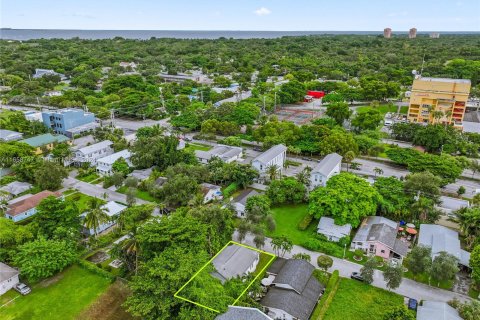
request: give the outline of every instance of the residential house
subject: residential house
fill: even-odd
[[[339,174],[341,170],[342,157],[336,153],[328,154],[311,172],[310,177],[310,188],[312,189],[316,187],[320,186],[324,187],[329,179],[333,176]]]
[[[120,214],[122,212],[127,208],[127,206],[117,203],[113,201],[110,201],[103,205],[102,204],[102,208],[106,210],[106,214],[109,216],[110,220],[106,222],[101,224],[96,230],[96,235],[115,225],[116,223],[115,218],[117,218]],[[88,235],[91,235],[95,234],[95,230],[84,227],[84,233]],[[85,218],[88,212],[84,212],[81,216]]]
[[[212,262],[215,269],[211,274],[214,277],[219,279],[222,283],[233,278],[244,276],[254,271],[259,261],[259,254],[257,251],[235,244],[231,244],[225,248],[214,258]]]
[[[95,166],[97,164],[97,160],[105,157],[114,153],[113,147],[113,142],[109,140],[105,140],[88,146],[86,146],[74,151],[73,161],[78,164],[82,164],[87,163],[91,166]]]
[[[248,199],[249,198],[253,196],[259,195],[261,194],[257,191],[253,189],[248,189],[244,191],[232,201],[232,204],[235,209],[236,212],[238,217],[243,218],[246,216],[245,211],[246,203]]]
[[[369,216],[363,220],[351,244],[351,250],[359,249],[363,250],[366,254],[375,255],[387,259],[391,259],[402,260],[408,254],[408,244],[397,238],[398,228],[398,223],[386,218],[378,216]]]
[[[0,263],[0,296],[4,294],[11,289],[16,285],[19,283],[19,271],[1,262]]]
[[[0,129],[0,141],[5,141],[5,142],[21,140],[23,137],[23,133],[18,132],[9,130]]]
[[[353,227],[349,224],[341,225],[336,225],[334,219],[327,217],[321,217],[317,229],[317,233],[323,235],[330,241],[338,242],[342,238],[349,236]]]
[[[8,200],[19,195],[20,194],[32,188],[32,186],[30,183],[17,181],[14,181],[0,188],[0,191],[4,191],[3,192],[8,194],[8,195],[5,200]]]
[[[297,320],[308,320],[310,317],[319,299],[324,290],[324,286],[314,277],[313,272],[316,268],[306,260],[296,259],[280,259],[278,264],[272,265],[275,268],[269,268],[268,273],[274,277],[266,295],[260,301],[267,315],[274,319]]]
[[[280,144],[272,147],[258,156],[252,160],[252,165],[260,174],[262,177],[266,174],[268,167],[276,165],[278,168],[280,174],[283,170],[286,159],[286,154],[287,148],[284,144]]]
[[[136,69],[137,66],[135,62],[120,62],[119,65],[120,67],[127,68]]]
[[[219,186],[207,183],[203,183],[199,186],[201,186],[201,191],[204,196],[204,203],[207,203],[211,201],[224,199],[221,191],[221,187]]]
[[[195,154],[200,163],[207,164],[210,159],[216,157],[223,161],[223,162],[228,163],[241,159],[243,152],[242,148],[238,147],[222,145],[217,145],[212,149],[208,151],[199,150],[195,150]]]
[[[155,184],[157,187],[161,187],[169,180],[165,177],[159,177],[155,180]]]
[[[102,175],[109,175],[113,174],[113,164],[118,160],[121,158],[125,159],[128,165],[132,166],[130,159],[131,155],[130,151],[126,150],[122,150],[122,151],[117,152],[97,160],[97,172],[101,174]]]
[[[65,130],[65,135],[69,137],[74,138],[78,136],[78,135],[87,134],[93,132],[96,128],[100,127],[100,123],[96,122],[93,122],[75,127]]]
[[[227,312],[224,313],[216,317],[215,320],[274,320],[258,309],[254,308],[237,306],[229,306]]]
[[[433,301],[423,301],[421,305],[418,306],[417,311],[416,319],[419,320],[462,320],[457,310],[452,307],[445,302]]]
[[[5,217],[16,222],[23,220],[34,215],[37,211],[37,207],[42,200],[50,196],[58,197],[62,196],[60,192],[53,192],[46,190],[41,192],[34,195],[29,196],[20,200],[9,204],[5,213]]]
[[[52,150],[55,144],[65,142],[72,144],[69,138],[63,135],[59,134],[55,135],[48,133],[40,135],[19,141],[27,144],[35,148],[35,154],[39,154],[43,153],[43,148],[46,148],[48,150]]]
[[[460,265],[467,267],[469,267],[470,253],[462,249],[461,248],[458,232],[440,225],[428,224],[420,224],[418,241],[417,245],[421,245],[431,247],[432,251],[432,261],[440,252],[444,251],[454,256],[458,259]]]
[[[440,196],[440,201],[441,201],[440,205],[436,206],[436,208],[443,212],[446,215],[451,216],[455,216],[454,212],[463,208],[467,208],[471,206],[468,200],[459,199],[446,196]]]
[[[93,113],[87,112],[81,109],[72,109],[69,108],[65,109],[54,110],[42,112],[42,116],[44,125],[51,129],[56,133],[67,135],[71,134],[71,130],[75,128],[89,124],[95,122],[95,116]]]
[[[153,171],[153,167],[149,168],[140,170],[135,170],[128,174],[129,177],[133,177],[140,181],[142,181],[148,179]]]
[[[66,78],[66,76],[64,74],[58,73],[53,70],[49,69],[35,69],[35,73],[32,77],[35,79],[42,78],[40,77],[47,76],[59,76],[61,80],[65,80]]]

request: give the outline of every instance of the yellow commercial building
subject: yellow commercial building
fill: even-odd
[[[465,79],[431,78],[418,76],[413,82],[408,113],[408,121],[415,123],[432,123],[451,124],[458,129],[463,130],[462,124],[472,81]]]

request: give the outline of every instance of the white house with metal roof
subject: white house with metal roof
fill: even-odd
[[[458,232],[456,231],[440,225],[428,224],[421,224],[419,230],[418,245],[421,245],[431,247],[432,251],[432,261],[440,252],[444,251],[456,257],[461,265],[469,268],[470,253],[462,249],[461,248]]]
[[[4,294],[11,289],[17,284],[19,283],[19,271],[1,262],[0,263],[0,296]]]
[[[208,151],[199,150],[195,150],[195,155],[200,163],[207,164],[210,159],[216,157],[223,161],[223,162],[228,163],[241,159],[243,152],[242,148],[233,146],[217,145],[212,149]]]
[[[276,165],[281,173],[282,173],[286,159],[287,146],[280,144],[272,147],[266,151],[254,158],[251,163],[254,168],[259,172],[261,176],[266,174],[268,167]]]
[[[97,160],[97,172],[103,175],[109,175],[113,174],[113,164],[118,160],[121,158],[125,159],[128,165],[132,166],[130,159],[131,155],[130,151],[126,150],[122,150],[122,151],[117,152]]]
[[[418,306],[417,311],[416,319],[419,320],[462,320],[457,310],[452,307],[445,302],[433,301],[423,301],[422,305]]]
[[[259,261],[259,254],[257,251],[235,244],[231,244],[222,250],[212,261],[215,271],[211,273],[212,276],[219,279],[222,283],[232,278],[244,276],[254,271]]]
[[[105,157],[109,155],[113,154],[114,151],[112,147],[113,142],[109,140],[105,140],[100,142],[87,146],[81,148],[75,151],[74,152],[74,156],[73,161],[80,164],[89,163],[91,167],[96,165],[98,159]]]
[[[7,141],[5,142],[11,141],[15,141],[23,139],[23,133],[18,132],[9,130],[1,129],[0,130],[0,141]]]
[[[325,186],[327,182],[331,177],[340,173],[341,169],[342,156],[336,153],[328,154],[311,172],[310,177],[310,188],[312,189],[319,186]]]
[[[334,219],[329,217],[321,217],[317,229],[317,233],[322,234],[330,241],[338,242],[342,238],[350,235],[352,228],[351,224],[339,225],[335,224]]]
[[[102,208],[106,210],[106,214],[109,216],[110,220],[101,224],[96,230],[97,234],[111,227],[116,224],[115,218],[123,211],[127,208],[126,206],[113,201],[110,201],[103,205],[102,204]],[[84,232],[89,235],[93,235],[95,233],[93,229],[89,229],[85,227],[84,228]],[[84,212],[81,216],[85,218],[88,212]]]
[[[253,189],[248,189],[244,191],[232,201],[232,204],[239,218],[243,218],[246,217],[245,213],[246,203],[249,197],[260,195],[261,194],[257,191]]]

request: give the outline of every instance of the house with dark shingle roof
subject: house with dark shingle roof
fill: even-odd
[[[324,286],[313,276],[314,267],[308,262],[304,260],[291,259],[282,261],[281,268],[274,271],[278,273],[269,288],[267,293],[260,302],[265,308],[267,315],[274,319],[289,319],[308,320],[324,290]],[[272,271],[268,273],[274,274]]]
[[[408,244],[400,239],[397,238],[398,228],[398,223],[386,218],[378,216],[369,216],[363,220],[351,244],[351,250],[361,249],[367,254],[379,256],[385,259],[396,259],[401,261],[408,254]]]
[[[258,309],[254,308],[235,306],[229,306],[227,312],[220,315],[215,318],[215,320],[274,320]]]
[[[60,192],[53,192],[46,190],[26,198],[14,203],[9,204],[5,213],[5,217],[16,222],[23,220],[29,217],[34,215],[37,211],[36,207],[40,204],[41,201],[50,196],[58,197],[62,196]]]
[[[238,217],[243,218],[245,217],[245,210],[247,199],[253,196],[259,195],[261,194],[257,191],[253,189],[248,189],[244,191],[232,201],[232,204],[236,212]]]

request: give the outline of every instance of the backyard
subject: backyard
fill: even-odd
[[[383,320],[383,316],[390,307],[398,306],[403,304],[403,297],[397,294],[354,280],[343,278],[340,281],[338,289],[323,319],[328,320],[365,319],[374,320]]]
[[[187,143],[184,150],[187,151],[194,151],[196,150],[207,151],[211,149],[212,149],[212,147],[208,145],[197,143]]]
[[[68,190],[63,193],[65,197],[65,200],[75,203],[81,213],[82,213],[87,210],[88,206],[88,201],[94,197],[72,190]]]
[[[152,196],[146,191],[140,190],[141,189],[136,189],[135,197],[136,197],[143,200],[151,202],[159,202],[160,200]],[[116,191],[125,195],[128,189],[128,187],[127,186],[123,186],[119,188]]]
[[[32,286],[32,292],[26,296],[21,296],[0,309],[0,318],[4,320],[19,320],[42,319],[57,320],[75,319],[83,310],[87,308],[111,285],[109,280],[76,265],[75,265],[52,277],[44,280]]]

